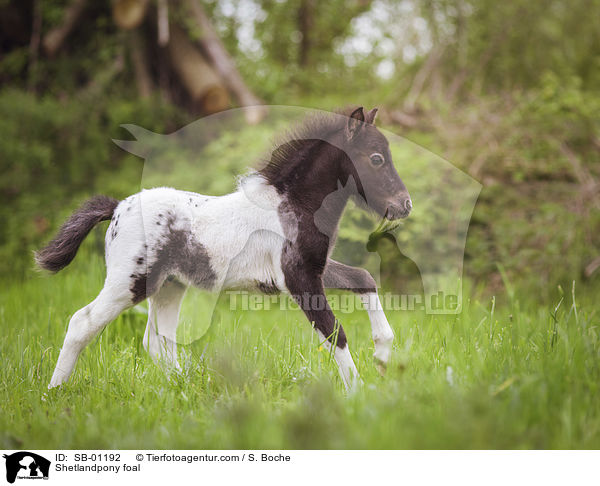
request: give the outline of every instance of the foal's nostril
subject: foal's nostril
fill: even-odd
[[[394,202],[389,204],[386,210],[384,217],[389,220],[394,220],[402,218],[406,218],[410,213],[412,208],[412,202],[410,198],[405,195],[401,197],[397,198]]]

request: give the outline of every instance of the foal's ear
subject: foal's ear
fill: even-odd
[[[365,119],[366,117],[366,122],[370,124],[374,124],[375,119],[378,111],[378,108],[374,108],[368,112],[367,113]]]
[[[347,122],[345,133],[346,131],[346,136],[349,141],[356,135],[362,126],[365,120],[365,116],[363,107],[360,107],[353,111]]]

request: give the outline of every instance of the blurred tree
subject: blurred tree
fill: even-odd
[[[108,147],[111,136],[119,139],[118,124],[132,121],[151,130],[165,132],[179,128],[200,114],[223,109],[232,101],[243,106],[260,102],[314,106],[327,109],[352,103],[382,106],[380,122],[396,125],[396,130],[445,156],[485,184],[470,234],[469,267],[474,275],[497,275],[495,262],[501,260],[507,269],[534,268],[538,275],[565,275],[577,267],[586,278],[596,277],[600,240],[599,191],[600,165],[600,0],[511,0],[503,3],[490,0],[202,0],[54,0],[0,0],[0,116],[3,136],[0,140],[0,168],[4,176],[0,185],[0,266],[11,267],[31,259],[23,252],[41,241],[66,212],[99,183],[118,197],[130,190],[123,174],[136,174],[125,155]],[[243,160],[245,145],[215,167],[215,188],[225,190]],[[564,270],[553,264],[548,254],[559,255],[565,262]],[[49,213],[56,215],[56,221],[44,221]],[[239,133],[232,138],[253,142]],[[548,227],[562,228],[548,235]],[[258,109],[249,118],[260,119]]]
[[[125,50],[130,54],[124,78],[134,76],[139,97],[147,98],[155,86],[161,87],[165,99],[178,101],[195,114],[221,111],[229,106],[228,90],[242,106],[260,105],[261,101],[254,95],[240,75],[234,61],[224,47],[199,1],[195,0],[152,1],[146,0],[115,0],[111,2],[90,3],[86,0],[70,0],[51,5],[34,0],[29,5],[0,4],[0,13],[3,19],[10,18],[19,25],[18,29],[6,28],[0,36],[0,51],[10,57],[0,61],[12,80],[27,80],[35,91],[61,89],[73,93],[82,85],[87,85],[104,76],[107,64],[114,66]],[[69,84],[51,83],[48,74],[60,71],[61,75],[70,77]],[[178,29],[174,41],[175,45],[170,45],[169,25],[179,23],[189,29]],[[254,122],[260,120],[262,111],[256,109],[248,120]],[[45,56],[37,74],[40,43]],[[196,45],[186,37],[188,30],[192,30]]]
[[[432,35],[434,45],[444,45],[445,51],[441,65],[448,96],[452,96],[474,88],[489,92],[496,90],[524,89],[540,86],[542,74],[551,72],[561,78],[575,76],[581,79],[583,89],[600,90],[598,69],[600,65],[600,23],[595,19],[600,18],[600,2],[596,0],[576,0],[569,2],[557,0],[495,2],[490,0],[426,0],[420,4],[420,13],[426,19]]]
[[[313,0],[287,0],[283,1],[265,0],[258,0],[257,3],[265,14],[255,27],[263,52],[263,58],[273,71],[282,72],[287,86],[295,86],[304,92],[317,91],[323,88],[324,81],[340,80],[340,74],[350,75],[343,57],[336,49],[337,44],[350,33],[353,19],[368,10],[372,0],[336,0],[318,3]]]

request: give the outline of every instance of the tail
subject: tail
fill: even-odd
[[[120,201],[106,196],[99,195],[93,197],[76,210],[60,229],[56,237],[43,249],[35,253],[35,260],[38,266],[52,272],[57,272],[65,267],[74,259],[81,244],[90,231],[100,222],[111,218]]]

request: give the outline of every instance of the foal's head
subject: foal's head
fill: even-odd
[[[411,199],[393,164],[388,142],[384,135],[373,124],[377,109],[366,112],[360,107],[345,115],[337,114],[320,115],[309,118],[272,152],[270,161],[260,172],[278,191],[309,211],[319,209],[327,197],[335,212],[340,212],[349,196],[387,220],[394,220],[408,216],[412,207]],[[340,183],[344,190],[340,190]]]
[[[412,202],[406,188],[394,166],[387,138],[373,125],[377,109],[366,112],[360,107],[353,111],[347,119],[341,139],[341,147],[346,156],[342,164],[342,170],[356,179],[358,193],[355,199],[388,220],[394,220],[407,217],[412,209]]]

